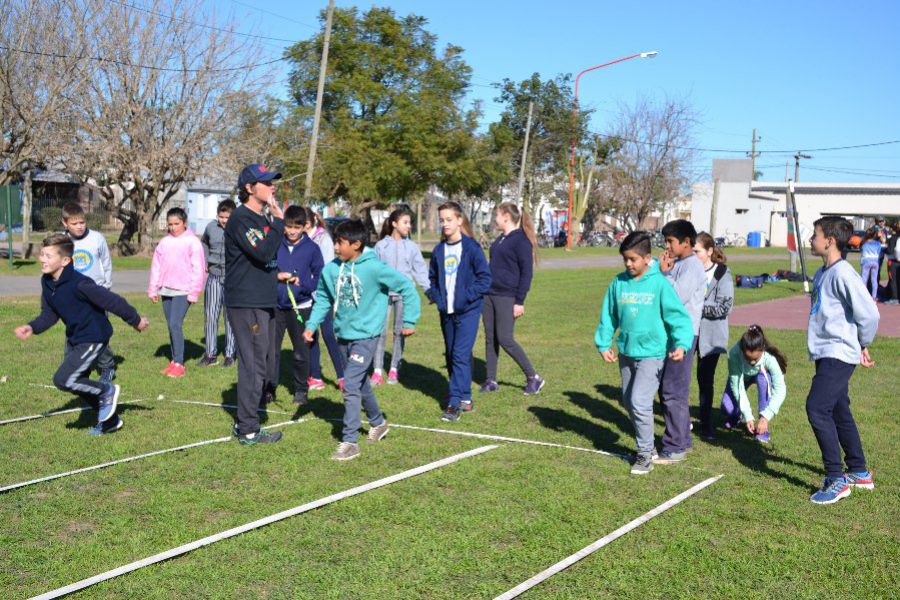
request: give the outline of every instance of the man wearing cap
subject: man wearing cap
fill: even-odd
[[[283,237],[284,227],[282,210],[275,199],[274,180],[281,178],[281,174],[270,171],[262,164],[249,164],[241,172],[238,179],[238,196],[241,203],[232,213],[225,230],[225,306],[235,335],[238,372],[237,392],[238,408],[234,432],[242,445],[276,442],[281,439],[281,432],[270,432],[260,428],[258,410],[264,394],[268,370],[267,357],[271,337],[274,333],[275,309],[277,302],[277,252]],[[271,220],[265,212],[267,207]]]

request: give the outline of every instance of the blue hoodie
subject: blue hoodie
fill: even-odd
[[[322,254],[317,244],[304,233],[296,244],[291,244],[284,237],[277,253],[278,271],[296,274],[299,279],[299,285],[290,285],[298,306],[312,302],[320,276],[324,266]],[[292,308],[287,291],[287,284],[279,281],[277,306],[281,309],[287,309]]]
[[[491,272],[483,251],[479,244],[469,236],[461,235],[462,252],[456,278],[454,301],[454,312],[458,314],[474,310],[481,310],[484,295],[490,290],[492,283]],[[446,242],[440,242],[433,250],[430,262],[429,273],[430,287],[426,293],[429,299],[433,301],[441,312],[447,313],[447,291],[445,287],[444,257]]]

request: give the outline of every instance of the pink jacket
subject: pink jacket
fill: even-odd
[[[187,292],[188,301],[193,303],[198,300],[205,284],[205,257],[201,241],[190,229],[186,229],[182,234],[176,237],[170,234],[159,242],[152,258],[150,280],[147,293],[150,298],[157,297],[161,288],[166,287]]]

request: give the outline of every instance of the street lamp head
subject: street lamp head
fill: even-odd
[[[650,51],[648,52],[644,52],[640,53],[640,57],[643,58],[654,58],[657,54],[658,56],[658,51]]]

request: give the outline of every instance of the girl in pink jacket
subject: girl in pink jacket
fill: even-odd
[[[185,373],[183,323],[189,306],[197,301],[204,285],[205,275],[205,259],[201,241],[187,226],[187,215],[182,208],[172,208],[167,213],[167,227],[169,234],[158,243],[151,264],[150,283],[148,289],[148,296],[153,303],[157,303],[162,296],[163,310],[168,326],[173,359],[161,373],[173,377],[182,377]]]

